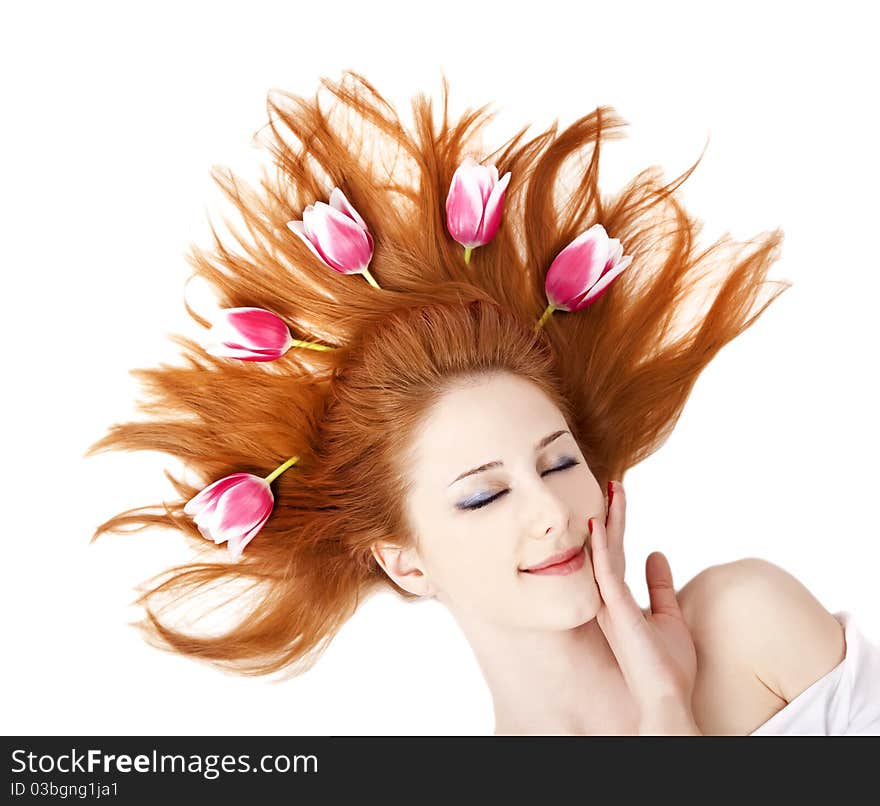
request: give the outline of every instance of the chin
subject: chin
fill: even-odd
[[[598,612],[601,602],[597,587],[593,584],[574,595],[569,591],[560,596],[542,599],[533,603],[527,610],[531,615],[532,626],[539,629],[560,630],[574,629],[594,619]]]
[[[590,601],[577,608],[567,620],[568,623],[562,629],[575,629],[595,619],[599,609],[599,602]]]

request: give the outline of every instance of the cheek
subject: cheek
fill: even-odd
[[[481,581],[488,581],[511,576],[511,569],[515,567],[515,560],[511,548],[502,541],[487,534],[474,534],[469,532],[464,535],[458,535],[449,540],[443,551],[435,556],[435,568],[451,585],[477,587]]]
[[[441,544],[432,544],[430,553],[423,554],[424,561],[432,580],[452,600],[468,608],[484,611],[488,608],[509,606],[512,597],[517,595],[516,556],[502,526],[463,530],[459,526],[459,530],[452,534],[447,533]]]

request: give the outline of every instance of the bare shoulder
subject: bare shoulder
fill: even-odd
[[[843,627],[803,584],[784,569],[764,559],[750,557],[709,567],[689,581],[677,594],[682,612],[691,629],[699,653],[708,666],[743,670],[751,674],[784,705],[838,665],[847,654]]]

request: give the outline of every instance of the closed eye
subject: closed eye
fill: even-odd
[[[470,504],[457,504],[456,507],[463,510],[474,510],[479,509],[507,494],[510,490],[504,490],[495,495],[484,499],[479,499],[476,503]],[[581,463],[577,459],[566,458],[562,463],[541,473],[542,477],[555,472],[567,469]]]

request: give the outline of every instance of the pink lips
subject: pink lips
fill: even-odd
[[[521,570],[526,573],[545,575],[564,575],[579,570],[583,567],[586,557],[583,544],[560,554],[555,555],[535,566]]]

